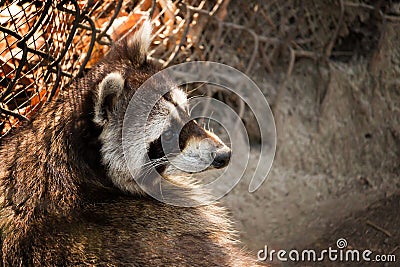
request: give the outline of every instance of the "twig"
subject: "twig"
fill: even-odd
[[[254,45],[252,53],[249,62],[245,71],[246,75],[250,73],[255,61],[259,47],[259,42],[261,38],[265,41],[269,42],[273,40],[266,37],[260,36],[256,34],[253,30],[241,25],[233,24],[235,23],[225,22],[217,18],[214,18],[217,20],[219,29],[221,29],[221,25],[232,28],[234,29],[247,31],[250,35],[251,34],[254,39]]]
[[[291,47],[289,45],[290,55],[290,59],[288,69],[287,68],[286,80],[291,76],[293,69],[296,57],[295,52],[295,50]]]
[[[344,5],[349,7],[364,8],[370,10],[375,10],[376,8],[374,6],[366,4],[360,3],[356,3],[344,2]],[[396,16],[399,14],[395,14],[395,16],[388,15],[386,14],[380,14],[387,20],[393,22],[400,22],[400,17]]]
[[[254,45],[253,52],[250,59],[247,67],[245,73],[249,75],[253,66],[254,62],[258,52],[259,42],[259,40],[257,34],[254,33],[254,31],[249,33],[254,37]]]
[[[188,18],[186,21],[186,25],[183,32],[182,36],[179,43],[175,48],[163,65],[163,67],[167,67],[176,57],[179,51],[186,41],[190,26],[190,25],[192,21],[192,16],[190,16],[190,11],[188,8],[187,12],[187,16]]]
[[[222,22],[221,20],[217,20],[217,25],[218,29],[213,37],[214,45],[214,49],[211,50],[209,56],[210,54],[209,59],[213,60],[215,57],[216,52],[220,50],[221,41],[222,29]],[[215,36],[217,37],[214,37]]]
[[[389,252],[389,254],[393,254],[396,250],[400,248],[399,246],[397,246]]]
[[[347,2],[347,1],[342,3],[346,6],[360,8],[360,7],[365,8],[370,10],[374,10],[375,8],[376,7],[367,4],[361,3],[355,3]]]
[[[296,58],[301,58],[301,57],[305,58],[309,58],[314,60],[318,60],[321,56],[320,55],[316,53],[311,51],[299,50],[294,50],[294,51]]]
[[[256,36],[259,41],[261,41],[269,43],[275,43],[279,44],[283,42],[278,38],[268,37],[256,34],[253,30],[245,26],[236,24],[234,23],[222,21],[222,25],[233,28],[239,30],[243,30],[248,31],[251,35]],[[215,19],[219,20],[216,18],[215,18]]]
[[[290,52],[290,58],[286,74],[284,79],[280,84],[278,91],[273,103],[271,104],[271,108],[274,112],[275,111],[278,104],[279,103],[283,93],[283,91],[287,83],[287,82],[292,74],[296,57],[295,52],[295,50],[290,46],[288,46],[288,48]]]
[[[333,34],[331,39],[326,48],[325,53],[325,55],[328,59],[331,55],[331,53],[337,38],[340,30],[340,28],[343,22],[344,16],[344,5],[343,0],[340,0],[340,14],[338,22],[336,26],[334,34]]]
[[[265,45],[262,45],[258,48],[260,49],[260,53],[262,57],[264,65],[268,70],[268,72],[273,73],[274,71],[266,52]]]
[[[383,15],[383,17],[387,20],[391,22],[398,23],[400,22],[400,17],[388,15]]]
[[[27,117],[23,115],[9,110],[4,108],[0,107],[0,112],[6,115],[15,117],[22,121],[30,121]]]
[[[367,219],[366,224],[374,228],[379,231],[383,232],[385,234],[389,237],[392,237],[392,234],[387,230],[375,224],[369,220],[368,221]]]

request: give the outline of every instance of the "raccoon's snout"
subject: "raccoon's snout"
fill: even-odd
[[[220,149],[213,153],[213,161],[211,164],[212,167],[219,169],[227,166],[230,160],[231,155],[231,151],[229,148],[225,147],[222,149]]]

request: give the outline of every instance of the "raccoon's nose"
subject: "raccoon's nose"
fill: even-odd
[[[228,147],[228,149],[221,149],[216,151],[213,156],[215,156],[211,165],[217,169],[225,167],[228,165],[231,155],[231,151]]]

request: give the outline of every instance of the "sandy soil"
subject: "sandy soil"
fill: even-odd
[[[248,174],[222,201],[228,206],[237,221],[243,243],[255,253],[266,245],[274,249],[311,248],[319,249],[334,245],[337,239],[346,238],[352,247],[368,248],[376,252],[399,254],[399,235],[400,153],[400,57],[398,28],[389,25],[386,31],[388,38],[381,42],[381,49],[374,57],[373,67],[368,59],[359,59],[345,63],[332,61],[328,67],[317,66],[312,60],[304,59],[296,62],[293,73],[288,79],[277,101],[277,91],[276,87],[283,74],[267,75],[263,72],[255,73],[253,77],[273,105],[278,135],[278,148],[275,161],[267,180],[257,192],[250,194],[248,190]],[[390,236],[374,227],[371,223],[388,231]],[[387,263],[383,266],[398,266],[400,259],[399,255],[397,263]],[[324,263],[324,266],[341,266],[337,263]],[[257,152],[252,151],[252,157],[257,158]],[[303,262],[300,266],[314,266]]]

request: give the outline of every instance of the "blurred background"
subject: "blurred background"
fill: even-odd
[[[385,254],[395,254],[400,260],[400,19],[400,1],[338,0],[276,0],[266,1],[222,0],[204,1],[198,0],[176,1],[169,0],[117,1],[0,1],[0,126],[1,136],[31,117],[37,110],[55,97],[60,90],[82,75],[106,53],[113,41],[134,32],[146,17],[152,17],[154,36],[150,56],[164,66],[188,61],[209,60],[227,64],[240,70],[253,79],[266,97],[274,114],[277,131],[277,151],[271,172],[262,186],[254,193],[248,193],[249,175],[245,176],[236,188],[221,200],[231,209],[245,246],[256,252],[266,245],[272,249],[311,248],[322,249],[335,246],[337,238],[345,238],[352,249],[366,249]],[[222,100],[237,110],[246,126],[252,146],[251,158],[257,158],[260,135],[257,124],[250,110],[236,96],[215,88],[204,87],[195,92]],[[328,262],[324,266],[339,266]]]

